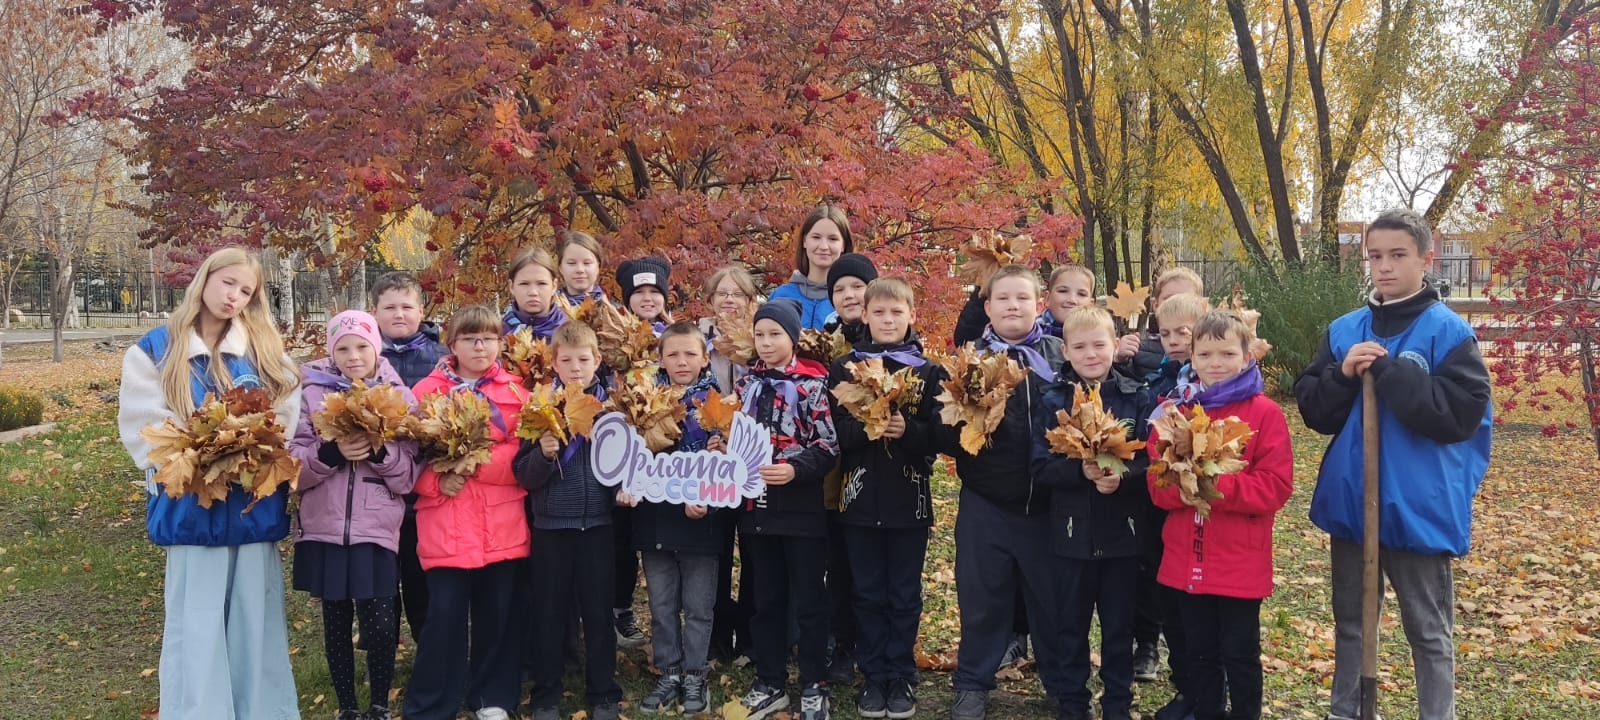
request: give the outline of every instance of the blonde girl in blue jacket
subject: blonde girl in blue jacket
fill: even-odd
[[[165,616],[159,673],[161,717],[225,720],[278,720],[299,718],[298,703],[289,661],[282,568],[276,544],[288,534],[287,486],[257,503],[247,514],[250,492],[234,485],[225,501],[202,509],[193,494],[173,500],[152,480],[155,470],[148,459],[151,448],[139,431],[168,419],[183,424],[207,393],[219,393],[235,387],[260,387],[271,395],[279,421],[287,428],[295,428],[300,412],[299,378],[265,306],[260,259],[241,248],[220,249],[201,263],[169,322],[148,332],[124,357],[118,420],[122,443],[147,478],[147,530],[153,543],[167,548],[164,590]]]

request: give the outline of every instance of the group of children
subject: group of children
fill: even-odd
[[[149,465],[137,430],[163,417],[183,418],[206,391],[249,384],[267,388],[285,422],[298,428],[291,450],[302,463],[293,586],[322,599],[328,663],[343,720],[385,719],[402,606],[418,649],[402,711],[409,720],[453,719],[464,707],[483,720],[513,717],[528,677],[532,718],[555,720],[564,694],[562,678],[580,626],[588,718],[620,717],[615,648],[643,641],[630,610],[642,557],[658,683],[638,704],[639,711],[699,713],[714,705],[707,673],[719,625],[742,605],[750,617],[728,620],[753,660],[756,680],[740,702],[753,720],[790,708],[788,659],[797,656],[800,720],[827,719],[840,664],[830,653],[848,626],[861,681],[855,704],[860,717],[914,717],[922,573],[933,517],[931,478],[938,454],[952,456],[961,488],[954,533],[961,634],[952,718],[983,719],[998,668],[1012,654],[1023,611],[1043,684],[1062,718],[1090,718],[1090,627],[1097,614],[1101,629],[1100,718],[1131,718],[1133,680],[1155,678],[1156,638],[1165,635],[1176,695],[1156,718],[1256,718],[1262,706],[1259,605],[1272,591],[1272,527],[1292,491],[1293,466],[1285,414],[1264,394],[1250,327],[1236,312],[1209,309],[1199,276],[1175,269],[1156,280],[1155,325],[1147,335],[1124,334],[1094,299],[1094,276],[1080,265],[1056,267],[1047,285],[1027,266],[1003,266],[975,293],[964,318],[983,313],[978,350],[1006,355],[1026,371],[983,449],[969,454],[938,414],[943,367],[924,356],[914,287],[852,252],[844,214],[827,207],[806,220],[795,285],[825,285],[827,306],[802,287],[762,304],[755,281],[740,267],[721,268],[705,282],[705,301],[716,313],[751,312],[755,360],[745,367],[713,349],[714,321],[675,321],[668,311],[670,268],[656,257],[623,262],[616,274],[625,309],[654,325],[661,345],[657,384],[681,391],[687,419],[674,450],[722,450],[726,439],[699,426],[698,405],[711,390],[738,395],[744,412],[772,432],[775,460],[759,470],[765,491],[738,510],[650,502],[599,483],[583,437],[518,440],[515,429],[528,392],[499,362],[504,335],[524,327],[549,343],[557,382],[604,400],[622,379],[602,362],[596,333],[566,313],[587,298],[610,303],[597,281],[605,256],[593,237],[565,232],[554,253],[526,248],[509,265],[507,311],[464,306],[440,329],[425,322],[420,286],[404,272],[385,275],[372,289],[373,314],[346,310],[327,323],[329,357],[294,369],[265,313],[258,260],[240,250],[221,250],[201,264],[173,324],[152,332],[124,362],[122,439],[142,468]],[[243,496],[207,511],[151,488],[150,536],[169,549],[161,706],[165,717],[297,718],[274,545],[290,531],[284,492],[241,515]],[[1250,424],[1244,471],[1216,479],[1222,495],[1203,518],[1171,487],[1157,486],[1142,455],[1118,473],[1052,453],[1046,437],[1076,387],[1097,387],[1106,409],[1153,445],[1151,417],[1194,405]],[[468,391],[491,403],[492,459],[469,476],[437,473],[409,442],[322,441],[309,420],[327,396],[358,381],[396,385],[408,400]],[[871,440],[860,420],[835,406],[830,391],[851,378],[850,363],[871,359],[920,378],[922,394]],[[828,366],[797,354],[801,331],[815,322],[840,329],[853,348]],[[371,695],[362,713],[354,682],[351,619],[359,620]],[[741,571],[738,605],[728,596],[735,534]],[[842,610],[823,588],[847,588]]]

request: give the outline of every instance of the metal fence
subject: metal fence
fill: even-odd
[[[182,299],[186,285],[166,282],[159,274],[143,271],[81,273],[76,279],[75,298],[80,319],[85,326],[92,325],[97,318],[112,321],[134,321],[144,312],[153,317],[173,310]],[[20,270],[13,280],[9,308],[19,311],[42,326],[47,325],[50,305],[51,273],[47,270]],[[295,271],[291,283],[297,314],[312,320],[324,319],[333,294],[322,271]],[[389,269],[367,266],[365,286],[370,287],[375,278]],[[271,301],[283,288],[270,283],[265,289]]]

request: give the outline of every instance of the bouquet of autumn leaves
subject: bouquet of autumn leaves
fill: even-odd
[[[552,382],[554,378],[553,367],[553,354],[547,342],[534,336],[531,328],[524,326],[505,336],[502,346],[501,365],[510,373],[518,377],[523,381],[524,387],[530,390],[541,384]]]
[[[959,444],[968,454],[976,454],[989,444],[989,438],[1004,417],[1007,400],[1012,392],[1026,377],[1027,371],[1002,353],[980,353],[969,346],[962,346],[953,354],[938,358],[948,378],[941,383],[943,390],[937,399],[942,405],[940,417],[943,424],[953,426],[964,423],[960,433]]]
[[[273,410],[270,396],[264,389],[235,387],[219,397],[209,393],[183,426],[168,418],[162,425],[146,427],[139,435],[153,446],[148,460],[158,468],[154,481],[163,485],[168,496],[177,499],[188,493],[197,494],[200,507],[209,509],[214,502],[225,501],[233,483],[250,491],[253,499],[243,512],[249,512],[260,499],[270,496],[286,483],[291,489],[297,485],[301,463],[287,451],[288,435]]]
[[[650,324],[630,313],[623,313],[609,303],[589,298],[572,312],[572,320],[588,325],[597,334],[601,361],[619,375],[628,376],[636,384],[653,383],[659,362],[658,352],[659,342]]]
[[[1158,435],[1153,447],[1150,469],[1157,487],[1178,486],[1183,502],[1195,508],[1200,517],[1209,517],[1210,501],[1223,498],[1215,486],[1218,476],[1241,472],[1247,466],[1242,456],[1246,444],[1254,435],[1247,423],[1236,417],[1213,419],[1206,414],[1203,407],[1197,404],[1189,407],[1170,407],[1158,418],[1152,421],[1152,427]]]
[[[412,418],[411,407],[399,389],[386,383],[369,388],[363,380],[353,380],[349,391],[329,393],[325,396],[323,409],[312,414],[313,427],[323,440],[335,442],[354,437],[366,437],[374,451],[399,436],[403,428]]]
[[[494,442],[491,431],[491,407],[487,399],[470,391],[458,391],[428,395],[418,399],[418,414],[406,418],[396,436],[417,441],[431,468],[441,475],[470,476],[490,460]]]
[[[1058,426],[1045,432],[1051,452],[1087,462],[1094,462],[1099,468],[1119,474],[1127,471],[1126,463],[1134,458],[1136,452],[1146,447],[1145,442],[1130,438],[1130,422],[1118,419],[1104,408],[1098,387],[1092,387],[1086,391],[1082,385],[1075,385],[1071,411],[1057,410]]]
[[[881,358],[871,358],[847,364],[852,380],[840,383],[835,388],[833,393],[840,406],[861,422],[868,440],[877,440],[883,436],[891,418],[901,411],[914,412],[923,390],[922,379],[908,366],[892,373],[888,372]]]
[[[592,430],[595,419],[604,409],[600,400],[584,392],[583,388],[571,385],[558,389],[550,382],[531,388],[528,400],[523,404],[516,437],[537,442],[546,432],[565,445],[578,436],[588,436]]]

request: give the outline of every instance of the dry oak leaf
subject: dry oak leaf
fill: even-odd
[[[746,310],[732,313],[719,313],[715,320],[712,342],[713,349],[736,365],[749,365],[756,357],[754,345],[751,313]]]
[[[683,390],[671,385],[656,385],[652,382],[648,384],[622,383],[610,394],[607,403],[611,409],[623,414],[627,420],[643,437],[648,448],[653,452],[659,452],[669,449],[682,437],[684,421],[687,415],[687,408],[682,401]]]
[[[739,398],[732,394],[724,396],[716,389],[711,389],[703,400],[694,401],[698,412],[698,421],[701,427],[709,433],[720,433],[725,437],[730,434],[734,416],[741,408]]]
[[[1106,299],[1106,309],[1115,316],[1121,318],[1131,324],[1143,312],[1151,290],[1147,287],[1134,289],[1125,281],[1118,283],[1117,287]]]
[[[1169,406],[1161,416],[1151,423],[1159,438],[1153,448],[1150,472],[1156,477],[1156,487],[1178,486],[1183,503],[1195,508],[1200,517],[1209,517],[1210,501],[1223,498],[1216,488],[1216,479],[1222,475],[1240,472],[1247,466],[1241,455],[1253,434],[1248,424],[1236,417],[1217,419],[1210,418],[1200,405],[1186,407]]]
[[[491,429],[491,408],[487,399],[466,389],[452,392],[429,395],[418,400],[419,415],[413,417],[403,434],[418,441],[429,460],[430,467],[438,473],[469,477],[482,465],[490,461],[494,442]]]
[[[914,412],[914,407],[922,392],[922,379],[909,368],[904,368],[892,373],[888,372],[881,358],[873,358],[847,364],[853,380],[840,383],[831,391],[838,404],[862,422],[866,436],[871,440],[880,439],[886,430],[889,420],[903,410]]]
[[[814,329],[806,329],[801,332],[796,349],[796,354],[800,357],[812,360],[828,366],[836,359],[849,353],[852,349],[839,330],[830,333]]]
[[[1032,248],[1032,237],[1026,234],[1008,236],[996,231],[990,230],[973,234],[961,247],[961,252],[966,257],[959,270],[958,277],[962,282],[980,286],[986,284],[991,276],[1001,267],[1012,264],[1026,264]]]
[[[281,486],[296,487],[301,464],[287,450],[288,434],[271,407],[271,397],[264,389],[236,387],[219,396],[208,394],[183,426],[170,419],[141,431],[141,436],[153,446],[148,459],[158,468],[153,481],[163,484],[167,495],[175,499],[194,492],[201,507],[208,509],[213,503],[226,500],[231,484],[237,484],[250,491],[254,499],[243,511],[248,513],[260,499],[270,496]]]
[[[988,444],[990,435],[998,426],[1004,415],[1006,403],[1012,391],[1025,379],[1027,371],[1003,353],[980,353],[969,346],[963,346],[954,353],[937,359],[949,375],[941,384],[943,390],[937,399],[942,405],[940,415],[942,424],[953,426],[962,425],[959,442],[964,451],[975,455]]]
[[[370,387],[362,380],[355,380],[348,391],[328,393],[325,397],[323,408],[312,415],[313,426],[323,440],[336,441],[359,436],[366,437],[373,448],[377,448],[394,439],[411,413],[411,406],[398,388],[386,383]]]
[[[1261,316],[1259,311],[1249,307],[1241,284],[1235,282],[1229,301],[1224,307],[1238,313],[1245,322],[1254,338],[1251,342],[1248,349],[1250,356],[1257,361],[1263,360],[1274,347],[1271,343],[1258,335],[1258,323]]]
[[[1145,448],[1145,442],[1129,438],[1130,421],[1120,420],[1105,409],[1097,385],[1086,390],[1083,385],[1075,385],[1071,412],[1059,409],[1056,415],[1058,426],[1046,431],[1045,438],[1049,443],[1051,452],[1082,461],[1093,461],[1102,469],[1120,474],[1127,471],[1126,462],[1133,459],[1137,451]]]

